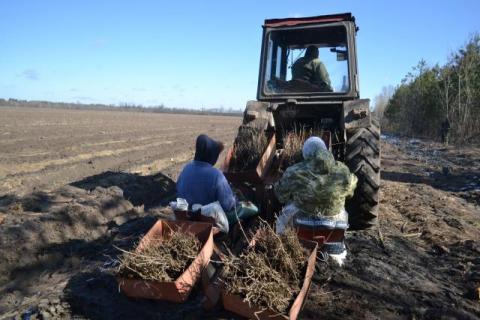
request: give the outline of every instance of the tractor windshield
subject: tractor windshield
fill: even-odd
[[[342,25],[326,27],[326,26],[307,28],[295,28],[270,31],[267,36],[265,47],[263,89],[264,95],[282,95],[319,93],[327,94],[348,92],[350,87],[349,76],[347,38],[346,28]]]

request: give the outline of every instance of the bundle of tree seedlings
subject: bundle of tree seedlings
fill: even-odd
[[[303,160],[302,152],[302,148],[304,143],[309,137],[314,136],[322,137],[323,130],[318,127],[315,124],[313,128],[308,128],[304,126],[295,126],[293,130],[288,132],[284,132],[284,138],[283,151],[282,155],[283,159],[282,168],[284,169],[290,166]]]
[[[169,236],[161,240],[151,240],[142,250],[124,251],[121,257],[119,258],[120,262],[117,272],[118,276],[126,278],[147,280],[160,281],[173,281],[179,277],[188,267],[196,257],[200,249],[201,244],[197,238],[192,234],[179,231],[173,231]]]
[[[237,136],[234,143],[234,152],[231,159],[230,166],[231,171],[236,172],[240,172],[255,169],[259,162],[267,146],[268,142],[267,136],[263,130],[257,127],[250,127],[242,125],[239,129]]]
[[[288,309],[301,288],[305,271],[308,253],[299,241],[296,232],[292,229],[288,229],[281,235],[277,235],[271,227],[263,225],[257,232],[254,238],[254,244],[245,249],[238,257],[230,253],[224,260],[224,276],[225,288],[228,293],[238,295],[251,306],[268,309],[283,314],[287,313]]]

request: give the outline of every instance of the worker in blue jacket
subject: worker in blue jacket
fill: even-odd
[[[222,172],[214,166],[217,161],[220,154],[224,147],[222,143],[214,140],[206,135],[202,134],[197,137],[195,155],[194,160],[187,164],[183,169],[177,181],[177,197],[186,199],[191,210],[191,205],[195,204],[206,205],[218,201],[225,213],[231,211],[235,208],[236,200],[231,188],[228,182]]]

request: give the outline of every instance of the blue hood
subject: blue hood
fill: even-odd
[[[196,144],[196,148],[194,160],[199,161],[205,162],[210,164],[213,166],[217,161],[220,153],[223,149],[223,145],[204,134],[202,134],[197,137]]]

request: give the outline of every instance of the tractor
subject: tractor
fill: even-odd
[[[358,184],[353,197],[346,201],[346,209],[349,214],[350,229],[356,230],[368,228],[376,224],[378,211],[380,176],[380,129],[377,120],[371,116],[369,99],[360,99],[356,41],[356,35],[359,29],[356,25],[354,16],[349,13],[299,18],[269,19],[264,22],[258,82],[257,101],[248,101],[245,109],[241,128],[250,127],[260,128],[267,134],[275,136],[275,150],[282,150],[287,134],[301,127],[321,130],[323,138],[336,160],[344,162],[358,178]],[[329,76],[330,84],[329,88],[293,78],[292,67],[296,60],[302,57],[309,46],[318,47],[320,61],[324,64]],[[270,198],[273,193],[268,191],[270,182],[264,181],[262,189]],[[256,185],[257,192],[260,187]],[[270,203],[269,199],[263,200]]]

